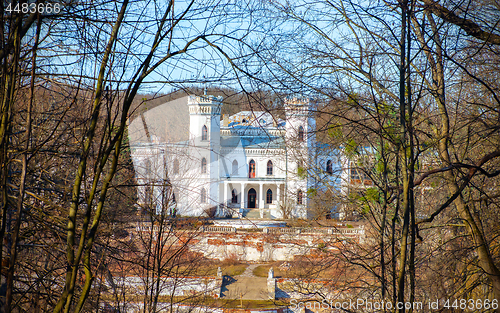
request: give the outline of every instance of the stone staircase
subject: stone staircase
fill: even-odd
[[[244,209],[243,213],[243,217],[249,219],[261,219],[260,213],[260,209]],[[271,219],[271,216],[269,210],[264,210],[264,214],[263,218],[266,219]]]
[[[268,300],[269,298],[267,288],[267,278],[257,277],[253,276],[253,270],[260,264],[251,264],[246,268],[245,272],[240,275],[232,277],[230,276],[224,276],[221,292],[221,297],[228,299],[259,300]]]
[[[255,277],[249,277],[235,276],[234,278],[230,277],[224,277],[225,281],[222,288],[222,297],[226,299],[233,299],[254,300],[268,300],[269,298],[267,288],[267,278]]]
[[[259,209],[245,209],[245,213],[244,213],[243,217],[249,219],[260,219],[260,213]]]

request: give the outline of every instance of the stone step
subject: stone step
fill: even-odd
[[[233,277],[225,276],[222,289],[222,297],[228,299],[233,299],[254,300],[268,300],[267,283],[267,278],[255,277],[247,277],[237,276]]]
[[[260,210],[261,209],[244,209],[243,213],[243,217],[245,218],[252,219],[261,219]],[[272,219],[272,217],[269,210],[264,210],[263,213],[263,219]]]
[[[260,219],[260,210],[258,209],[247,209],[249,210],[244,210],[246,211],[244,215],[245,218],[252,219]]]

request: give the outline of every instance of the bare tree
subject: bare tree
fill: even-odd
[[[2,271],[6,278],[6,291],[5,311],[11,311],[25,303],[32,287],[46,284],[36,290],[50,291],[43,309],[58,312],[81,311],[90,293],[100,260],[93,253],[104,213],[110,206],[110,190],[117,190],[113,183],[126,151],[126,125],[134,99],[142,87],[151,82],[179,85],[183,82],[201,79],[200,70],[203,66],[217,64],[211,76],[214,80],[227,73],[217,54],[232,49],[249,30],[228,26],[227,20],[242,19],[246,11],[238,9],[237,4],[216,2],[200,3],[193,1],[177,4],[172,1],[165,3],[153,2],[143,3],[124,1],[119,3],[91,2],[65,2],[57,11],[26,14],[21,11],[8,11],[2,3],[2,71],[2,119],[0,134],[2,169],[2,226],[0,234],[2,245]],[[64,250],[66,254],[62,263],[60,254],[53,258],[32,260],[32,269],[19,267],[18,251],[35,258],[37,251],[52,253]],[[23,286],[19,291],[17,282],[22,271]],[[63,236],[66,242],[63,249],[60,240]],[[219,49],[209,48],[220,42]],[[38,235],[49,229],[46,237]],[[48,3],[41,1],[40,6],[48,7]],[[38,228],[29,228],[41,221]],[[27,246],[41,248],[28,250]]]
[[[495,235],[479,226],[487,221],[469,208],[472,204],[469,191],[473,189],[496,200],[496,191],[490,187],[482,188],[472,181],[478,180],[486,187],[485,180],[496,181],[498,174],[498,149],[490,143],[498,140],[490,131],[487,140],[480,140],[482,131],[497,129],[498,122],[485,123],[484,119],[472,130],[479,116],[473,117],[466,113],[465,106],[472,107],[489,116],[498,116],[497,87],[480,67],[488,64],[490,74],[498,71],[483,57],[496,55],[494,22],[481,20],[485,13],[477,6],[456,8],[472,14],[469,19],[463,18],[436,3],[408,1],[380,4],[351,1],[331,2],[303,2],[298,4],[274,3],[271,9],[276,24],[269,28],[268,38],[271,47],[281,47],[280,54],[288,57],[278,58],[261,54],[267,71],[262,73],[269,86],[277,90],[317,97],[324,105],[318,114],[330,120],[317,129],[331,135],[331,142],[355,160],[369,151],[374,160],[365,164],[351,164],[350,180],[362,177],[361,181],[371,182],[347,193],[347,200],[355,202],[377,235],[378,249],[359,249],[356,257],[352,256],[349,260],[369,270],[378,284],[365,286],[394,302],[432,297],[422,287],[430,277],[423,268],[430,263],[421,256],[431,253],[419,243],[427,236],[435,241],[435,249],[466,243],[453,235],[463,232],[475,242],[469,246],[474,253],[465,256],[456,252],[456,265],[463,258],[476,258],[483,278],[488,277],[487,285],[483,280],[467,291],[457,289],[448,293],[455,297],[476,295],[486,286],[482,297],[497,296],[497,259],[493,252]],[[464,92],[481,94],[481,101],[463,99]],[[475,40],[461,34],[460,29],[483,41],[483,46],[469,43]],[[472,63],[462,56],[466,50],[476,57]],[[480,155],[469,154],[471,147],[484,149]],[[378,266],[367,265],[367,260],[378,259]],[[454,45],[457,41],[461,49],[459,54]],[[447,190],[448,197],[442,197],[442,190]],[[432,13],[444,20],[435,21]],[[489,210],[497,211],[496,206],[488,206]]]

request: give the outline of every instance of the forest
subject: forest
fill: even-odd
[[[280,117],[284,97],[293,96],[314,99],[319,140],[344,149],[354,160],[357,173],[372,182],[370,187],[344,194],[307,192],[317,199],[318,210],[332,201],[347,207],[351,216],[360,217],[369,227],[369,240],[316,262],[315,266],[338,266],[340,260],[356,277],[344,280],[342,288],[355,289],[389,301],[429,301],[437,298],[500,301],[500,3],[492,0],[406,0],[390,1],[330,0],[271,1],[237,0],[128,1],[6,1],[0,2],[0,85],[0,238],[1,312],[97,312],[105,295],[100,282],[121,271],[140,271],[150,286],[144,297],[144,312],[157,312],[159,277],[185,275],[194,270],[197,257],[186,249],[198,224],[178,226],[183,236],[173,234],[173,218],[149,210],[150,231],[133,242],[126,242],[128,224],[142,218],[137,212],[134,174],[127,138],[128,121],[154,106],[188,93],[201,93],[204,88],[224,98],[224,114],[244,110],[265,110]],[[499,307],[487,306],[472,311],[500,311]]]

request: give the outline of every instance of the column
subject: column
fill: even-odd
[[[276,201],[276,213],[275,213],[279,218],[283,218],[282,209],[280,208],[281,202],[281,184],[277,184]]]
[[[259,209],[260,217],[261,218],[265,217],[264,216],[264,208],[263,191],[263,184],[261,181],[259,184],[259,191],[257,204]]]
[[[258,203],[257,203],[259,207],[263,209],[265,205],[264,203],[264,199],[263,194],[264,196],[263,187],[263,182],[259,183],[259,194]]]
[[[242,218],[244,208],[245,190],[246,185],[245,183],[241,183],[240,200],[240,209],[238,215],[239,218]]]
[[[276,208],[280,208],[279,207],[281,200],[280,195],[281,197],[281,191],[280,193],[281,188],[281,184],[277,184],[276,187],[277,185],[276,200]]]
[[[224,190],[223,201],[223,211],[222,215],[225,216],[228,204],[228,183],[226,179],[224,182],[224,187],[223,192]]]

